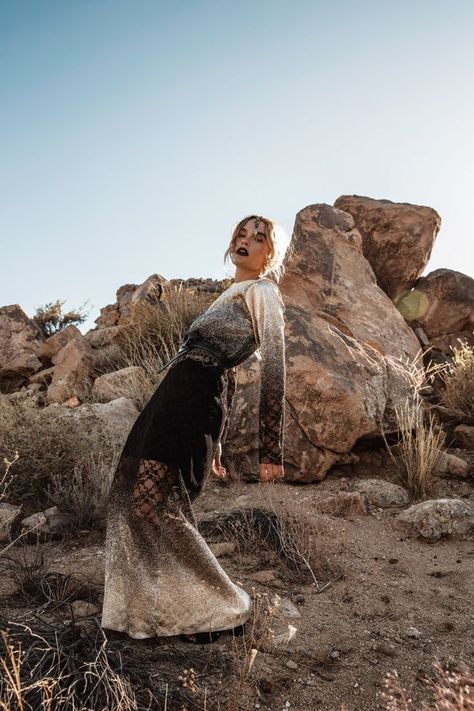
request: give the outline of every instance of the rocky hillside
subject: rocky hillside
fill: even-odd
[[[0,474],[0,658],[9,675],[0,676],[0,705],[6,709],[38,707],[40,694],[49,708],[176,709],[219,711],[287,710],[358,711],[472,711],[474,702],[472,591],[474,580],[474,279],[444,268],[423,276],[440,224],[440,217],[432,208],[355,196],[341,196],[334,205],[311,204],[296,214],[291,252],[280,286],[285,303],[287,376],[284,482],[262,485],[257,480],[259,361],[254,355],[238,368],[238,386],[222,456],[230,476],[210,481],[194,506],[200,530],[229,575],[253,595],[253,616],[242,637],[225,634],[207,648],[175,638],[135,640],[99,628],[104,578],[104,529],[108,492],[114,464],[133,421],[161,379],[160,366],[174,353],[184,329],[232,280],[167,280],[155,273],[142,284],[119,287],[115,304],[104,306],[94,328],[84,335],[72,325],[47,338],[17,304],[0,308],[0,451],[6,470]]]
[[[340,196],[333,206],[320,203],[303,208],[296,216],[292,241],[293,251],[280,286],[286,306],[287,365],[286,470],[289,480],[308,481],[321,479],[333,465],[356,463],[358,447],[378,437],[381,430],[392,433],[396,428],[394,413],[413,388],[400,368],[402,362],[413,361],[421,348],[433,362],[448,361],[459,338],[474,346],[474,280],[469,276],[442,268],[422,277],[441,223],[438,212],[428,207],[355,196]],[[116,302],[103,308],[94,328],[84,335],[73,325],[46,339],[18,304],[0,307],[0,390],[16,398],[33,398],[41,408],[53,404],[77,408],[90,399],[104,403],[129,394],[128,380],[147,377],[142,367],[124,364],[116,345],[140,304],[155,305],[157,317],[178,287],[205,305],[232,282],[228,280],[167,280],[155,273],[141,285],[127,284],[118,289]],[[255,469],[257,444],[258,360],[254,355],[238,369],[238,392],[233,409],[226,452],[244,476]],[[136,397],[137,407],[144,404]]]

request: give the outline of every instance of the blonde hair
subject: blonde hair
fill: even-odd
[[[261,273],[262,276],[271,276],[278,283],[285,270],[283,263],[288,246],[288,239],[284,228],[271,218],[255,215],[248,215],[233,226],[230,243],[224,255],[224,265],[234,250],[237,238],[242,228],[248,220],[255,219],[259,217],[261,222],[265,225],[265,230],[267,241],[269,248]]]

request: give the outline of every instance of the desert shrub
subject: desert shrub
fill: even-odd
[[[199,527],[202,534],[207,536],[220,535],[226,539],[236,542],[242,552],[260,550],[266,550],[275,554],[278,561],[292,578],[299,581],[312,582],[320,593],[336,579],[342,576],[339,566],[331,560],[329,537],[324,518],[306,517],[301,514],[301,509],[287,504],[273,504],[269,509],[258,506],[250,508],[239,508],[229,513],[222,514],[209,521],[202,521]]]
[[[77,518],[94,519],[99,508],[98,502],[107,485],[99,479],[107,479],[106,472],[111,470],[117,454],[116,449],[102,423],[92,411],[82,412],[80,417],[73,411],[64,412],[64,408],[56,407],[40,409],[28,401],[14,403],[4,395],[0,395],[0,456],[7,459],[15,450],[19,453],[8,488],[9,503],[23,504],[26,513],[41,510],[57,503],[62,510],[69,508],[71,516],[75,505]]]
[[[194,295],[180,286],[168,289],[166,301],[155,303],[140,301],[131,305],[131,312],[127,322],[121,328],[114,342],[121,355],[120,367],[139,366],[143,369],[143,375],[130,380],[124,387],[124,396],[133,398],[141,408],[149,400],[164,374],[158,374],[165,362],[174,356],[191,322],[209,306],[215,298],[215,295],[203,294]],[[120,359],[115,356],[115,367],[119,363]]]
[[[69,325],[81,325],[87,318],[90,311],[84,311],[85,304],[78,308],[67,312],[63,312],[63,307],[66,300],[58,300],[51,302],[37,308],[33,317],[33,319],[39,327],[44,337],[46,338],[62,330]]]
[[[219,697],[223,692],[230,697],[234,691],[235,677],[232,655],[225,647],[220,647],[217,655],[215,649],[203,649],[202,645],[159,644],[156,639],[141,640],[139,644],[132,644],[99,626],[97,616],[78,622],[73,619],[46,621],[36,614],[29,625],[0,618],[0,708],[6,711],[17,709],[24,711],[85,711],[85,709],[106,711],[163,711],[177,709],[197,711],[229,708]],[[216,685],[216,677],[224,682]],[[208,681],[214,684],[206,689]]]
[[[394,416],[398,439],[395,444],[390,445],[382,427],[380,429],[386,448],[403,484],[414,498],[425,498],[432,488],[435,476],[444,455],[445,432],[434,416],[426,411],[422,394],[424,388],[443,372],[444,365],[432,364],[426,368],[423,364],[422,355],[420,351],[412,361],[403,362],[390,359],[390,364],[405,380],[409,386],[409,392],[406,398],[394,408]]]
[[[120,452],[119,448],[115,449],[113,456],[102,448],[98,448],[90,451],[76,464],[66,477],[60,472],[52,472],[47,494],[49,501],[57,506],[67,517],[66,532],[73,533],[85,529],[104,530],[105,526],[108,495],[117,457]]]
[[[387,445],[387,449],[402,481],[412,495],[417,498],[425,498],[431,490],[436,472],[439,468],[444,452],[445,433],[433,415],[426,412],[420,398],[416,397],[407,400],[399,406],[394,409],[398,427],[398,442],[394,445]]]
[[[4,468],[0,476],[0,501],[4,500],[8,496],[9,487],[13,479],[14,474],[11,472],[11,468],[19,458],[18,452],[16,450],[12,459],[10,460],[4,454],[3,459]]]
[[[0,554],[0,570],[3,578],[7,577],[15,586],[15,591],[8,596],[9,604],[27,606],[34,609],[35,615],[41,614],[45,611],[54,612],[66,607],[76,600],[80,600],[92,603],[97,603],[99,597],[97,588],[80,574],[66,574],[61,572],[53,571],[51,558],[46,555],[44,547],[38,540],[32,545],[19,537],[12,549]]]
[[[116,649],[107,641],[102,631],[97,629],[90,631],[77,624],[67,622],[55,625],[37,622],[34,630],[27,625],[3,620],[0,645],[2,672],[0,676],[0,708],[33,711],[40,708],[46,711],[78,711],[82,709],[109,709],[113,711],[133,711],[150,708],[160,709],[157,700],[148,689],[142,664],[135,660],[136,652]]]
[[[413,694],[404,687],[396,670],[385,673],[384,686],[386,690],[382,694],[385,711],[474,711],[474,673],[467,665],[454,659],[443,662],[437,658],[432,663],[433,671],[430,676],[423,677],[423,685],[430,696],[429,701],[421,701],[421,706],[413,698]]]
[[[446,365],[443,374],[444,389],[443,402],[449,407],[459,410],[471,418],[474,412],[474,348],[465,342],[460,341],[459,346],[452,349],[452,357],[451,362]]]

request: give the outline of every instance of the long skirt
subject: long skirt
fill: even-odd
[[[226,422],[228,373],[208,351],[194,349],[182,355],[172,364],[148,403],[133,425],[123,449],[111,485],[107,517],[105,555],[105,589],[101,623],[104,628],[125,632],[133,639],[229,629],[244,623],[251,613],[251,599],[247,593],[232,582],[200,534],[191,503],[199,495],[211,471],[213,459]]]

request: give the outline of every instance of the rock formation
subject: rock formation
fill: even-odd
[[[415,359],[421,345],[447,352],[460,336],[474,344],[474,280],[463,274],[442,268],[420,279],[440,225],[440,217],[432,208],[356,196],[340,196],[334,205],[316,204],[305,207],[296,216],[292,245],[280,287],[285,304],[287,375],[285,447],[285,472],[288,480],[307,481],[320,480],[333,465],[355,462],[354,446],[364,440],[395,429],[394,408],[406,399],[411,387],[401,373],[401,363]],[[94,328],[84,335],[73,325],[44,340],[37,325],[17,305],[0,308],[0,391],[35,397],[43,403],[79,409],[88,397],[109,402],[112,409],[124,393],[129,398],[133,383],[145,375],[139,367],[123,368],[118,362],[109,368],[96,365],[101,361],[105,364],[121,330],[132,322],[135,307],[145,302],[164,309],[173,287],[181,288],[192,297],[202,295],[210,303],[233,279],[167,279],[155,273],[139,285],[127,284],[118,289],[115,303],[103,308]],[[254,355],[237,369],[238,383],[224,454],[233,459],[237,469],[245,475],[255,471],[258,443],[259,358]]]
[[[373,269],[380,287],[393,299],[410,287],[421,274],[428,262],[435,239],[441,224],[441,219],[438,213],[429,207],[353,195],[343,195],[335,201],[334,206],[352,215],[356,229],[361,234],[363,252]]]
[[[38,356],[43,339],[39,327],[25,313],[18,304],[0,307],[0,392],[15,392],[28,381],[29,376],[40,370],[42,365]]]
[[[397,302],[397,306],[405,319],[414,329],[426,346],[448,354],[451,348],[457,346],[460,339],[474,346],[474,279],[466,275],[456,271],[445,269],[438,269],[419,279],[415,288],[401,295]]]
[[[321,479],[332,465],[351,461],[351,450],[359,438],[378,433],[381,426],[393,428],[393,407],[407,397],[408,385],[391,363],[391,359],[413,359],[420,348],[416,338],[388,297],[377,284],[373,270],[363,253],[362,239],[349,213],[325,204],[307,206],[297,214],[293,236],[293,253],[280,284],[286,308],[287,385],[286,466],[288,478],[307,481]]]

